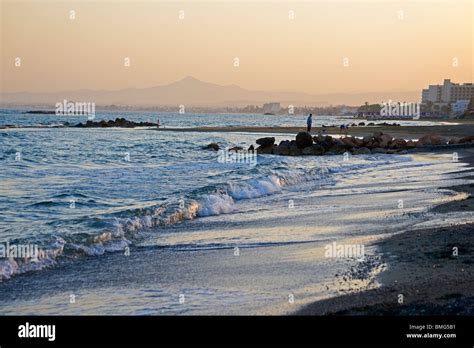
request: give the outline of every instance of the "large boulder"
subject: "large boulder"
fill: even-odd
[[[416,147],[416,142],[412,141],[413,140],[408,140],[406,143],[406,147],[407,149],[411,149]]]
[[[401,138],[397,138],[390,142],[389,148],[392,149],[406,149],[407,142],[403,139]]]
[[[344,137],[346,138],[341,138],[341,141],[345,144],[351,148],[358,147],[357,143],[355,138],[351,137]]]
[[[353,155],[370,154],[371,154],[371,150],[365,147],[360,147],[362,148],[353,149],[352,152]]]
[[[289,140],[283,140],[285,141],[281,141],[279,145],[276,148],[274,153],[277,155],[288,155],[290,154],[290,150],[291,144]]]
[[[445,145],[447,142],[446,138],[440,135],[436,134],[429,134],[420,138],[417,143],[417,147],[433,145]]]
[[[263,137],[265,138],[260,138],[256,140],[256,143],[262,147],[269,147],[273,146],[274,142],[275,142],[275,138],[273,137]]]
[[[382,133],[375,137],[374,137],[378,145],[378,147],[384,148],[388,147],[390,143],[392,140],[392,136],[387,134]]]
[[[291,142],[289,150],[289,155],[292,156],[297,156],[302,154],[302,149],[297,146],[296,141],[291,141]]]
[[[474,136],[467,136],[462,138],[460,138],[458,143],[460,144],[469,143],[474,141]]]
[[[347,145],[333,144],[335,145],[331,146],[327,152],[330,154],[341,154],[345,153],[348,149],[347,150]]]
[[[310,146],[303,149],[302,152],[303,155],[320,155],[324,154],[325,150],[323,146],[316,144],[314,144]]]
[[[261,146],[256,149],[257,154],[273,154],[273,145],[269,146]]]
[[[459,144],[460,139],[455,137],[456,138],[451,138],[448,142],[449,145]]]
[[[311,146],[313,143],[313,139],[309,132],[299,132],[296,136],[296,144],[298,148],[303,149],[303,148]]]
[[[392,139],[392,136],[385,134],[382,132],[374,132],[372,135],[366,136],[362,139],[361,143],[357,146],[361,146],[366,147],[370,149],[375,148],[384,148],[388,147],[389,144]]]
[[[363,137],[362,141],[364,145],[366,145],[373,142],[373,137],[372,135],[368,135],[368,136]]]
[[[129,121],[124,118],[116,118],[115,122],[115,126],[119,127],[123,127],[130,128],[134,127],[134,126],[133,122]]]
[[[327,150],[333,146],[334,144],[335,146],[334,138],[330,137],[332,136],[327,136],[319,135],[316,139],[316,136],[314,139],[315,143],[320,145],[322,146]]]
[[[380,131],[376,132],[372,132],[374,133],[372,134],[373,138],[377,138],[381,137],[384,133]]]
[[[363,147],[364,144],[363,139],[359,138],[354,138],[354,141],[357,147]]]
[[[371,153],[375,154],[382,153],[386,153],[387,151],[386,149],[380,148],[379,147],[371,149]]]

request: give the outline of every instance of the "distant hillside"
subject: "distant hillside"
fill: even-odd
[[[100,90],[78,90],[47,93],[36,93],[24,92],[0,94],[0,103],[5,104],[16,104],[20,105],[37,104],[54,104],[65,99],[71,101],[77,101],[94,102],[99,105],[161,106],[183,105],[188,106],[231,106],[238,107],[253,104],[262,104],[268,102],[279,102],[284,105],[295,105],[322,106],[342,104],[351,105],[359,105],[367,101],[371,103],[378,103],[390,99],[398,101],[419,101],[420,91],[389,93],[378,92],[349,94],[343,94],[339,93],[331,94],[315,95],[299,92],[271,91],[255,91],[244,89],[236,85],[220,85],[202,81],[189,76],[176,82],[166,85],[140,89],[132,88],[112,91]]]

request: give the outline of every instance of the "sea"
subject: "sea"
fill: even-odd
[[[439,226],[473,219],[469,214],[437,215],[429,210],[435,205],[465,198],[463,194],[450,190],[449,186],[465,183],[467,164],[453,154],[386,154],[285,157],[259,154],[253,163],[242,161],[220,161],[218,152],[202,148],[213,141],[223,149],[241,145],[245,150],[264,134],[240,132],[160,132],[153,128],[55,128],[59,124],[85,122],[85,116],[66,116],[26,114],[24,110],[4,109],[0,111],[0,126],[15,125],[26,127],[0,129],[0,246],[33,245],[41,251],[35,259],[0,256],[0,314],[258,314],[287,303],[294,293],[299,303],[336,294],[322,287],[350,265],[326,258],[325,248],[334,243],[364,243],[435,221]],[[164,127],[179,128],[206,126],[305,126],[306,116],[283,116],[236,114],[193,114],[138,112],[98,112],[94,120],[124,118],[135,121],[159,121]],[[314,126],[364,121],[344,116],[315,116]],[[398,122],[407,126],[438,123],[412,120]],[[274,134],[276,140],[293,139],[293,134]],[[229,274],[229,262],[243,263]],[[367,244],[365,249],[372,257],[377,254]],[[348,263],[363,262],[365,256],[359,256]]]

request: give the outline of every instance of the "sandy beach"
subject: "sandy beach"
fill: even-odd
[[[437,134],[445,136],[460,137],[474,135],[474,120],[457,120],[448,122],[446,125],[420,126],[364,126],[350,127],[348,134],[353,136],[362,137],[373,134],[375,132],[381,132],[389,134],[395,137],[408,138],[418,138],[428,134]],[[307,129],[303,127],[254,127],[236,126],[234,127],[226,126],[224,127],[205,127],[171,128],[160,128],[155,130],[162,132],[223,132],[221,133],[232,132],[259,133],[296,134]],[[314,135],[324,131],[330,135],[339,135],[339,127],[313,127],[311,133]],[[375,121],[375,123],[383,123],[380,121]]]
[[[374,244],[386,268],[377,278],[381,285],[377,288],[313,303],[298,310],[295,315],[474,315],[474,269],[472,256],[474,249],[474,224],[468,223],[449,227],[411,230],[387,238]],[[469,194],[468,199],[451,202],[434,207],[431,211],[441,213],[470,212],[474,211],[474,184],[449,187],[449,189]],[[460,152],[461,161],[474,165],[474,150],[470,149]],[[346,276],[348,280],[354,277],[363,270],[355,269]],[[452,254],[457,247],[457,256]],[[400,294],[404,298],[400,304]],[[341,279],[342,284],[347,280]],[[469,178],[473,177],[468,173]]]

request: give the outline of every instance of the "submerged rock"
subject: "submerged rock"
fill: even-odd
[[[136,122],[127,120],[124,118],[117,118],[114,120],[103,120],[95,122],[90,120],[88,120],[85,124],[81,123],[76,124],[74,127],[78,127],[81,128],[85,127],[90,128],[95,128],[118,127],[128,128],[141,127],[154,127],[158,124],[151,122]]]
[[[219,146],[217,143],[212,143],[208,144],[209,145],[203,147],[203,149],[218,151],[220,147]]]

